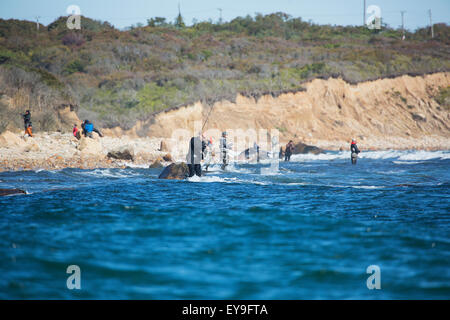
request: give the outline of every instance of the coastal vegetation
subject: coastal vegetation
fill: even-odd
[[[432,40],[427,27],[406,33],[406,40],[402,41],[402,31],[385,25],[381,31],[373,31],[364,27],[319,25],[281,13],[274,14],[239,17],[225,23],[197,22],[187,26],[180,15],[172,22],[160,17],[150,18],[146,26],[138,25],[122,30],[115,29],[111,24],[81,17],[82,30],[69,30],[66,26],[67,17],[61,17],[47,26],[39,25],[39,30],[34,22],[14,20],[0,20],[0,131],[11,125],[21,127],[18,113],[30,108],[38,121],[33,124],[37,130],[54,130],[60,127],[55,111],[62,106],[69,105],[76,110],[80,118],[88,118],[104,127],[120,126],[125,129],[132,127],[137,120],[147,120],[156,112],[199,101],[210,103],[224,99],[234,100],[237,93],[257,97],[263,94],[302,90],[303,83],[314,78],[341,77],[351,83],[406,74],[423,74],[450,70],[450,27],[444,23],[434,25],[435,36]],[[448,101],[448,87],[437,99]]]

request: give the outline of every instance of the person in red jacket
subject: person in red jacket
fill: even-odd
[[[75,125],[74,123],[73,132],[74,137],[75,137],[79,140],[81,137],[80,131],[79,130],[76,123]]]

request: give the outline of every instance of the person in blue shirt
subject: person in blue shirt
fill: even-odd
[[[102,133],[97,129],[94,126],[89,120],[85,120],[81,125],[83,132],[82,132],[85,137],[89,137],[88,136],[92,138],[92,132],[96,132],[100,137],[103,137]]]

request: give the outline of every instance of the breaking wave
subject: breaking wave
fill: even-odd
[[[101,178],[129,178],[138,176],[140,174],[136,172],[117,169],[95,169],[93,170],[78,172],[79,175],[92,177]]]
[[[361,152],[358,158],[365,159],[390,159],[402,161],[416,161],[439,160],[446,160],[450,159],[450,151],[401,151],[393,150],[391,151],[373,151]],[[327,152],[323,154],[313,155],[315,154],[303,154],[293,155],[290,161],[300,162],[315,161],[322,160],[326,160],[330,161],[343,159],[348,160],[350,155],[348,151],[342,151],[340,152]]]

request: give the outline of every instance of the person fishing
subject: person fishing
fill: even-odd
[[[196,175],[201,178],[202,174],[201,161],[204,156],[204,152],[206,148],[206,142],[202,138],[201,134],[197,134],[199,135],[190,139],[189,147],[189,151],[187,157],[187,163],[189,171],[189,177],[194,177],[192,176]]]
[[[260,148],[256,141],[255,140],[254,145],[253,147],[256,153],[257,157],[257,163],[261,162],[260,161]]]
[[[359,148],[357,146],[357,141],[354,139],[352,139],[351,146],[350,145],[351,153],[351,161],[354,166],[357,162],[358,155],[360,152]]]
[[[279,153],[279,159],[282,159],[284,155],[285,154],[282,146],[280,146]]]
[[[24,128],[26,132],[28,128],[30,123],[31,123],[31,115],[30,110],[26,110],[25,114],[22,115],[24,122]]]
[[[222,170],[225,170],[228,165],[228,150],[231,150],[232,144],[232,143],[227,142],[227,132],[223,132],[220,141],[220,147],[223,164],[221,165]]]
[[[205,171],[208,171],[213,155],[213,139],[211,136],[208,141],[206,143],[206,148],[204,152],[204,157]]]
[[[285,162],[289,162],[294,150],[294,145],[292,140],[291,139],[287,145],[286,144],[285,151]]]

